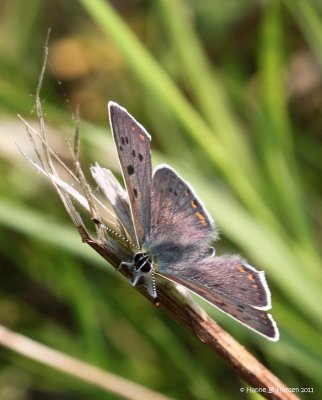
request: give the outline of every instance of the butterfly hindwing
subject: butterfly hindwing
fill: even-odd
[[[194,263],[189,262],[183,263],[171,264],[162,267],[159,272],[171,276],[176,276],[183,280],[187,281],[196,282],[210,293],[214,292],[228,297],[235,302],[240,302],[259,309],[266,310],[271,308],[271,296],[263,271],[258,271],[238,256],[213,256],[201,259]]]
[[[149,230],[151,225],[151,203],[152,181],[150,146],[151,137],[147,132],[124,108],[113,102],[109,102],[109,113],[113,136],[116,144],[120,163],[130,202],[131,209],[138,245],[140,245],[145,241],[145,237],[149,234]]]
[[[134,228],[131,216],[129,201],[127,192],[123,188],[110,170],[103,168],[97,164],[91,167],[91,172],[94,179],[101,190],[104,194],[107,199],[112,206],[116,215],[130,237],[134,242],[135,236]]]
[[[271,315],[260,309],[254,307],[246,303],[242,300],[238,301],[234,299],[228,294],[224,294],[216,290],[210,289],[206,286],[201,285],[198,280],[194,281],[186,279],[180,276],[176,276],[169,274],[162,274],[162,276],[171,281],[179,284],[190,290],[216,307],[220,310],[241,323],[271,340],[275,341],[279,339],[279,333],[276,324]]]

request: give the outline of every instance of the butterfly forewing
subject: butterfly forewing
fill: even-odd
[[[141,246],[149,232],[151,224],[151,200],[152,178],[150,148],[151,137],[142,126],[123,108],[113,102],[109,102],[109,109],[110,119],[113,135],[116,145],[123,176],[129,197],[135,230],[137,238],[137,244]]]

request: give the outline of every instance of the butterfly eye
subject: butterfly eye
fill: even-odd
[[[135,264],[139,262],[143,255],[142,253],[136,253],[133,258],[133,261]]]
[[[152,267],[151,266],[150,259],[147,259],[141,267],[141,269],[140,267],[141,272],[146,273],[150,272]]]

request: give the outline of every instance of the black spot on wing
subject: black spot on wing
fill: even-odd
[[[133,193],[136,199],[138,197],[138,193],[136,188],[133,188]]]
[[[139,159],[141,163],[143,160],[143,156],[140,152],[139,155]]]
[[[127,171],[129,175],[133,175],[135,171],[133,166],[132,165],[128,165],[127,167]]]

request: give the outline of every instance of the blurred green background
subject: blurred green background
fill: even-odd
[[[225,364],[188,333],[143,298],[118,274],[80,240],[51,184],[33,169],[20,154],[15,143],[32,155],[23,123],[17,118],[17,113],[36,124],[35,95],[47,29],[51,26],[50,55],[42,95],[50,144],[64,157],[69,154],[64,140],[73,136],[75,107],[79,103],[81,116],[81,158],[84,171],[96,161],[120,174],[109,130],[106,106],[108,100],[115,100],[128,109],[153,135],[153,163],[167,162],[193,185],[220,227],[221,239],[216,245],[217,253],[242,253],[253,265],[265,270],[272,293],[273,313],[281,332],[281,341],[272,344],[204,303],[205,308],[217,321],[290,387],[315,389],[313,394],[299,394],[300,398],[317,399],[322,391],[322,289],[321,255],[322,223],[321,193],[322,189],[322,3],[318,0],[249,1],[245,0],[156,0],[136,1],[116,0],[44,1],[2,0],[0,7],[0,159],[1,166],[0,196],[0,320],[5,326],[54,348],[177,399],[246,399],[260,396],[240,393],[239,388],[246,386]],[[118,398],[2,348],[0,352],[0,400],[59,399],[114,399]]]

